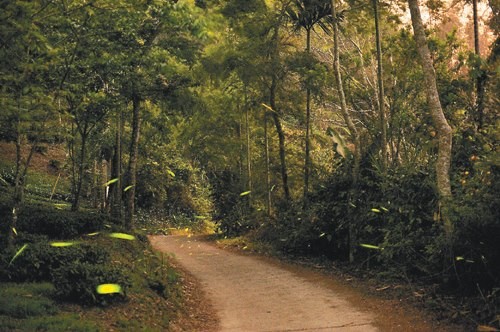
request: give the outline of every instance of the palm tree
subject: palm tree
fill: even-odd
[[[296,30],[304,29],[306,32],[306,51],[309,55],[311,51],[311,33],[317,24],[325,31],[329,31],[324,19],[331,16],[331,2],[326,0],[294,0],[287,9],[287,13],[294,25]],[[306,88],[306,126],[305,149],[304,180],[304,201],[306,201],[309,189],[310,157],[310,129],[311,107],[311,90],[308,85]]]

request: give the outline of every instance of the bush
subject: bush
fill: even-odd
[[[38,206],[26,206],[20,212],[18,221],[17,230],[23,232],[34,234],[40,234],[45,235],[52,239],[64,239],[73,238],[79,235],[90,233],[103,229],[105,223],[107,219],[106,215],[100,213],[88,212],[78,212],[57,210],[50,207]]]
[[[122,269],[103,264],[97,265],[84,262],[74,262],[74,263],[64,266],[54,271],[53,276],[53,283],[55,287],[57,296],[63,299],[83,304],[105,304],[114,301],[124,299],[126,290],[130,285],[130,281]],[[97,285],[110,283],[120,285],[122,289],[122,293],[101,295],[96,292]]]
[[[69,247],[58,248],[50,246],[48,242],[37,242],[33,243],[29,243],[25,250],[9,265],[9,262],[16,253],[15,251],[7,251],[0,256],[0,280],[5,281],[25,282],[28,281],[51,281],[53,271],[64,266],[68,266],[76,262],[92,264],[106,264],[109,260],[109,255],[107,251],[99,247],[86,244],[77,245]]]

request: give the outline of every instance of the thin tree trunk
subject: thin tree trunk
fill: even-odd
[[[333,24],[334,32],[334,58],[333,65],[336,87],[339,99],[340,99],[342,115],[350,132],[352,140],[354,144],[354,160],[353,175],[352,177],[354,186],[358,181],[361,157],[360,145],[360,138],[357,129],[352,120],[347,107],[346,99],[343,87],[342,77],[340,69],[339,50],[339,31],[336,16],[335,0],[332,0],[332,15],[334,18]]]
[[[78,168],[77,180],[72,205],[72,211],[78,211],[80,206],[81,191],[82,189],[84,175],[85,169],[85,162],[86,146],[88,133],[87,135],[87,129],[86,125],[80,133],[81,137],[81,141],[80,156]]]
[[[247,166],[246,164],[247,172],[247,190],[251,192],[252,190],[252,178],[251,155],[251,144],[250,135],[249,112],[249,107],[247,98],[247,94],[246,85],[245,88],[244,94],[245,102],[245,119],[246,141],[246,155]],[[249,204],[251,201],[252,193],[248,194],[249,200]]]
[[[122,158],[121,139],[122,131],[123,113],[121,109],[117,114],[116,123],[115,146],[115,151],[113,163],[113,172],[112,178],[116,178],[119,180],[113,184],[113,189],[111,209],[111,215],[121,221],[122,221],[122,190],[123,186],[122,167]]]
[[[264,116],[264,129],[265,153],[266,175],[266,190],[267,194],[266,197],[266,201],[267,215],[271,217],[272,202],[271,191],[271,187],[270,182],[271,184],[270,173],[270,163],[269,148],[268,125],[268,115],[267,111],[265,111]]]
[[[387,170],[387,160],[388,156],[387,145],[387,136],[385,108],[385,101],[383,79],[383,70],[382,57],[381,38],[379,16],[378,0],[372,0],[374,11],[375,22],[376,38],[377,60],[377,68],[378,90],[378,105],[380,125],[380,140],[382,156],[382,164],[384,175]]]
[[[288,202],[290,201],[290,192],[288,182],[288,173],[286,164],[285,135],[281,123],[278,110],[277,109],[276,100],[277,80],[278,82],[277,74],[274,72],[272,75],[270,90],[269,100],[270,106],[272,110],[272,116],[278,136],[279,145],[279,149],[280,163],[282,183],[285,201]],[[279,55],[278,48],[278,33],[279,25],[275,27],[273,35],[273,41],[274,45],[271,54],[271,61],[274,65],[278,60]]]
[[[452,130],[443,112],[440,101],[436,81],[436,76],[426,38],[424,27],[419,9],[418,0],[408,0],[414,32],[414,36],[416,43],[424,75],[427,97],[428,102],[432,119],[438,133],[438,157],[436,163],[437,187],[441,202],[446,212],[446,200],[452,197],[449,173],[451,160],[452,142]],[[445,214],[444,219],[446,231],[451,233],[452,225]]]
[[[286,163],[285,137],[280,118],[276,112],[273,112],[272,116],[278,136],[279,146],[279,150],[281,170],[282,184],[284,193],[285,201],[288,202],[291,200],[290,192],[288,182],[288,173]]]
[[[478,0],[473,0],[473,12],[474,38],[475,54],[477,57],[477,66],[478,76],[476,80],[476,109],[478,129],[480,129],[483,127],[484,115],[484,104],[485,86],[486,76],[483,71],[482,66],[480,61],[481,57],[479,38],[478,10],[477,5]]]
[[[353,184],[348,197],[348,206],[347,217],[349,221],[348,232],[349,262],[354,262],[354,258],[356,238],[355,230],[351,214],[351,207],[352,202],[355,198],[356,188],[358,182],[361,156],[360,146],[361,146],[359,133],[351,118],[348,110],[341,76],[339,54],[339,32],[336,11],[336,7],[335,0],[332,0],[332,11],[334,35],[334,57],[333,66],[337,91],[341,105],[341,111],[345,122],[351,134],[351,138],[354,144],[354,163],[352,177]]]
[[[140,132],[141,121],[140,114],[140,107],[141,101],[138,96],[133,96],[132,101],[133,109],[132,130],[132,134],[130,147],[129,151],[130,155],[128,169],[128,177],[129,182],[128,185],[132,187],[126,192],[128,193],[127,200],[127,209],[126,222],[128,227],[132,228],[134,223],[135,203],[135,197],[137,177],[138,152]]]
[[[304,205],[307,205],[309,186],[310,168],[311,164],[310,157],[310,126],[311,111],[310,107],[311,99],[311,91],[309,85],[307,85],[306,94],[306,124],[305,147],[304,172]],[[306,42],[306,52],[310,55],[311,47],[311,29],[307,29],[306,32],[307,39]]]

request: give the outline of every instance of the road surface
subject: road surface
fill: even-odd
[[[183,236],[151,236],[150,240],[154,248],[162,252],[171,253],[178,262],[199,280],[218,314],[220,323],[219,331],[346,331],[361,331],[365,332],[378,331],[374,315],[356,307],[332,287],[314,277],[294,272],[278,263],[274,263],[262,258],[243,255],[221,249],[200,240]]]

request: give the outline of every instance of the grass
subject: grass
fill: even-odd
[[[3,331],[53,331],[57,330],[74,331],[98,331],[96,324],[88,321],[81,321],[78,315],[61,311],[59,306],[52,298],[54,287],[49,283],[24,283],[20,284],[12,283],[4,283],[0,285],[0,326]]]
[[[170,266],[168,257],[158,254],[151,249],[146,239],[139,235],[132,241],[111,238],[103,234],[84,241],[85,243],[104,248],[111,254],[111,265],[118,266],[126,270],[131,283],[127,290],[125,301],[105,301],[97,306],[84,306],[73,303],[61,302],[55,295],[55,287],[50,283],[0,283],[0,331],[52,331],[59,330],[82,331],[97,331],[117,329],[123,331],[164,331],[168,330],[170,323],[181,311],[183,299],[181,281],[176,271]]]
[[[132,331],[167,331],[172,321],[178,317],[187,317],[184,304],[182,280],[169,263],[169,258],[153,251],[144,234],[135,233],[135,240],[131,241],[112,238],[101,232],[98,236],[64,240],[88,244],[101,247],[110,253],[111,259],[109,264],[119,267],[126,271],[130,284],[126,291],[124,301],[105,301],[97,306],[85,306],[73,303],[65,302],[56,297],[55,287],[50,283],[0,283],[0,331],[102,331],[109,330]],[[58,174],[48,168],[50,160],[59,160],[60,153],[49,148],[46,155],[36,154],[29,172],[26,193],[26,205],[34,205],[53,206],[54,210],[69,210],[67,202],[58,199],[68,196],[70,185],[69,179],[62,176],[57,180]],[[12,144],[0,142],[1,155],[0,160],[0,176],[8,182],[13,174],[15,155]],[[0,181],[0,195],[5,200],[12,192],[8,184]],[[61,194],[49,201],[55,182],[58,181],[56,192]]]

